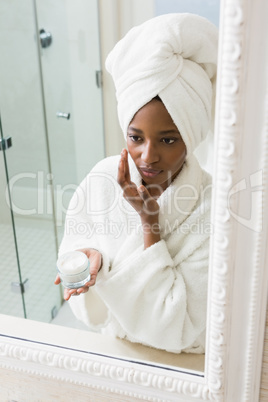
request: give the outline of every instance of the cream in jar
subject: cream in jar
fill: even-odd
[[[62,254],[58,259],[57,262],[57,267],[60,278],[62,283],[64,287],[72,289],[81,287],[85,285],[90,279],[89,267],[90,265],[88,257],[83,252],[77,251],[73,251]]]

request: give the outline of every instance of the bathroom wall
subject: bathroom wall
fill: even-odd
[[[219,18],[220,0],[155,0],[155,7],[156,15],[158,15],[173,12],[179,12],[183,13],[186,12],[191,13],[195,13],[208,19],[212,22],[217,26],[219,25]]]

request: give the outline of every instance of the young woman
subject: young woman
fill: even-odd
[[[154,18],[133,29],[117,44],[108,57],[106,65],[114,80],[117,94],[119,120],[127,142],[127,149],[123,149],[120,156],[109,157],[98,163],[78,188],[70,203],[65,226],[65,234],[58,254],[72,250],[82,250],[90,259],[91,281],[78,290],[65,289],[64,296],[69,301],[75,315],[90,327],[102,325],[102,332],[171,352],[182,352],[203,353],[205,349],[206,307],[210,224],[210,196],[211,178],[200,166],[193,154],[194,150],[206,136],[213,121],[213,109],[215,90],[217,51],[217,29],[204,18],[189,14],[170,14]],[[60,284],[58,276],[55,283]]]

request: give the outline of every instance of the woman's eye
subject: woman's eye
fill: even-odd
[[[142,139],[138,136],[133,135],[129,136],[130,138],[133,142],[137,142],[141,140]]]
[[[163,138],[162,140],[165,144],[170,145],[174,143],[175,141],[175,139],[169,138]]]

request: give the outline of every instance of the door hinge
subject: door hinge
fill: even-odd
[[[23,283],[17,282],[12,282],[11,285],[12,292],[17,293],[19,293],[24,294],[29,287],[29,280],[27,277]]]
[[[12,146],[12,137],[8,137],[6,138],[1,138],[0,141],[0,151],[6,150]]]
[[[96,84],[98,88],[101,88],[103,84],[102,75],[102,70],[96,70]]]

